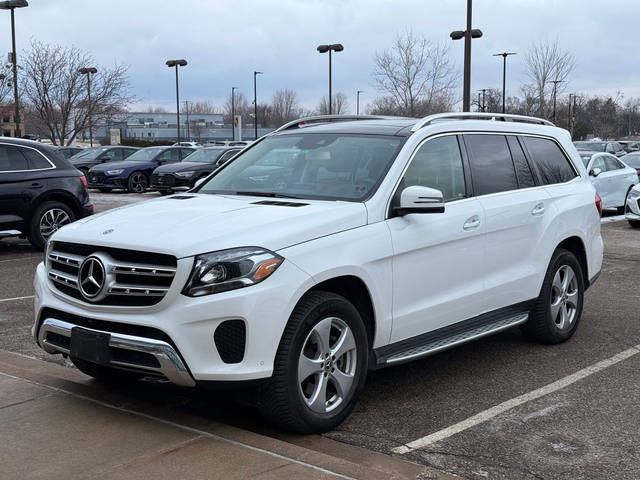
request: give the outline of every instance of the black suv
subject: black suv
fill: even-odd
[[[136,147],[106,146],[101,146],[82,150],[82,151],[76,154],[69,159],[73,166],[80,170],[84,174],[86,175],[89,169],[102,163],[122,161],[140,149]]]
[[[0,231],[16,230],[27,237],[36,248],[42,249],[48,237],[62,226],[75,220],[93,214],[93,206],[87,190],[85,177],[66,160],[57,154],[52,148],[33,141],[1,137],[0,142]]]

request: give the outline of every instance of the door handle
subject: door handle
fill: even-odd
[[[43,184],[36,182],[35,182],[30,185],[30,188],[34,188],[36,189],[43,188],[44,186]]]
[[[467,220],[463,225],[463,229],[466,230],[471,230],[479,227],[480,225],[480,219],[478,215],[474,215],[468,219]]]
[[[542,203],[540,203],[536,205],[531,212],[532,215],[536,216],[544,214],[545,210],[544,204]]]

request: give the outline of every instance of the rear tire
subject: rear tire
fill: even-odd
[[[47,201],[37,207],[34,211],[32,215],[28,237],[31,244],[42,251],[48,238],[56,231],[63,226],[74,221],[76,217],[74,213],[70,207],[63,203],[55,201]]]
[[[69,357],[76,368],[85,374],[99,381],[107,383],[128,383],[136,381],[143,377],[143,375],[132,372],[112,368],[91,362],[83,360],[79,358]]]
[[[568,340],[574,333],[578,326],[582,313],[584,290],[584,275],[580,263],[572,252],[562,249],[557,249],[553,255],[546,273],[541,291],[529,313],[529,319],[521,328],[526,337],[532,340],[547,344],[557,344]]]
[[[367,372],[368,350],[367,334],[361,318],[355,307],[343,297],[330,292],[314,291],[304,296],[294,310],[285,329],[275,358],[273,376],[261,391],[260,411],[268,421],[281,428],[302,433],[318,433],[333,429],[343,421],[354,408],[357,393],[363,386]]]

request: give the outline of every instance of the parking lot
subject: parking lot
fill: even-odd
[[[587,292],[580,329],[568,343],[554,346],[542,346],[525,341],[518,330],[511,330],[404,366],[371,372],[355,411],[339,428],[320,437],[294,436],[271,430],[254,411],[238,402],[229,403],[225,395],[182,390],[156,381],[108,393],[106,400],[151,414],[170,417],[186,414],[207,420],[213,420],[336,456],[355,455],[350,447],[341,448],[341,443],[416,463],[425,479],[450,473],[465,478],[640,478],[640,385],[637,381],[640,362],[640,332],[638,292],[640,288],[640,233],[618,217],[605,217],[602,224],[605,252],[601,279]],[[43,255],[33,250],[26,241],[11,237],[0,242],[0,349],[67,365],[60,356],[49,356],[36,347],[29,331],[32,323],[32,276]],[[157,197],[153,194],[92,194],[97,212],[145,199]]]

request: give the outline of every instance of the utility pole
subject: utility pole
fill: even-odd
[[[239,88],[237,87],[232,87],[232,95],[231,99],[232,113],[232,119],[231,123],[232,129],[232,140],[235,141],[235,90]]]
[[[176,104],[177,126],[177,143],[180,143],[181,139],[180,134],[180,124],[179,91],[179,81],[178,68],[183,67],[187,65],[187,61],[183,59],[177,59],[175,60],[170,60],[166,61],[166,65],[170,68],[175,68],[176,97]]]
[[[359,104],[360,106],[360,94],[365,92],[358,90],[357,93],[357,108],[356,115],[359,115],[360,109]]]
[[[463,112],[470,112],[470,100],[471,96],[470,89],[471,67],[471,42],[472,38],[478,38],[482,37],[482,31],[478,29],[472,29],[472,0],[467,0],[466,31],[455,31],[451,32],[450,37],[453,40],[458,40],[464,38],[465,42],[464,54],[463,97]]]
[[[554,124],[556,121],[556,100],[557,88],[557,84],[563,82],[563,80],[552,80],[551,83],[553,83],[553,118]]]
[[[77,72],[83,75],[87,75],[88,104],[89,129],[90,137],[90,146],[93,147],[93,134],[92,130],[93,126],[92,121],[92,115],[91,92],[91,75],[97,73],[97,69],[94,67],[85,67],[77,70]]]

